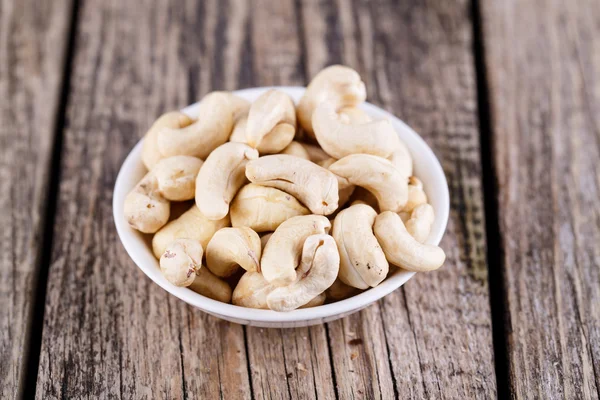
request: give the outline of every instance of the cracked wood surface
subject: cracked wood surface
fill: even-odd
[[[467,2],[400,5],[379,1],[373,8],[366,4],[280,1],[176,3],[168,5],[150,2],[144,8],[121,2],[86,1],[81,4],[63,142],[60,186],[37,391],[40,398],[93,394],[132,397],[235,397],[252,391],[254,398],[386,398],[411,395],[433,398],[463,394],[484,399],[495,394],[490,315],[486,281],[478,143],[475,75],[472,48],[472,29]],[[276,330],[242,327],[217,320],[178,301],[152,283],[130,261],[118,241],[111,220],[112,186],[123,158],[157,115],[195,101],[210,90],[269,85],[303,85],[321,68],[337,61],[356,67],[365,78],[372,99],[411,123],[433,146],[447,170],[454,201],[454,212],[443,244],[450,256],[443,272],[422,275],[384,301],[342,321],[309,328]],[[395,20],[412,21],[409,25],[394,24]],[[441,74],[436,64],[446,65]]]
[[[65,1],[38,3],[0,1],[0,91],[6,100],[1,107],[0,203],[10,212],[0,214],[3,228],[0,311],[1,335],[0,398],[19,398],[28,368],[28,348],[41,345],[36,390],[37,398],[117,397],[122,398],[494,398],[497,392],[495,366],[486,254],[480,135],[492,135],[493,169],[497,182],[500,243],[491,243],[494,265],[502,269],[502,282],[506,315],[494,315],[494,325],[507,341],[494,347],[506,352],[509,381],[501,381],[513,398],[598,398],[600,323],[599,235],[597,94],[598,14],[593,0],[574,8],[556,1],[495,2],[480,0],[474,14],[471,1],[261,0],[155,1],[133,2],[78,0],[73,54],[67,54],[73,3]],[[399,116],[422,135],[440,159],[448,179],[452,200],[449,226],[442,243],[449,259],[439,272],[418,275],[399,290],[357,314],[324,325],[293,329],[248,328],[215,319],[168,295],[135,267],[118,241],[112,220],[112,190],[118,169],[129,151],[159,114],[194,102],[210,91],[269,85],[305,85],[318,70],[337,62],[357,69],[367,84],[369,100]],[[38,279],[40,269],[48,271],[42,332],[30,332]],[[490,107],[489,132],[480,131],[478,98],[485,93]],[[51,234],[44,240],[47,203],[58,197]],[[51,160],[55,133],[60,135],[60,165],[53,171]],[[476,66],[483,64],[488,92],[479,92]],[[482,63],[475,57],[476,39],[483,43]],[[52,248],[46,261],[43,243],[52,237]],[[71,65],[68,88],[63,76],[68,59]],[[58,194],[50,193],[52,176],[58,180]],[[66,112],[62,116],[61,91],[67,95]]]
[[[533,0],[487,1],[482,2],[482,22],[491,109],[491,119],[497,182],[506,314],[505,332],[510,392],[514,398],[534,397],[539,398],[598,399],[600,395],[600,174],[599,166],[600,154],[600,40],[600,8],[597,1],[566,2]]]
[[[0,399],[18,398],[24,394],[29,353],[36,353],[37,349],[31,349],[31,336],[39,334],[41,324],[35,320],[35,296],[41,269],[48,268],[44,264],[45,221],[48,215],[51,168],[55,131],[60,112],[60,103],[72,6],[70,0],[58,0],[50,2],[0,0],[0,111],[0,273]],[[39,284],[45,286],[45,281]]]

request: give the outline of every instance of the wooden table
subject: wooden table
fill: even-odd
[[[596,0],[442,0],[309,0],[247,1],[0,0],[0,281],[0,398],[81,398],[339,398],[481,398],[599,399],[600,382],[600,3]],[[112,191],[117,171],[129,151],[159,114],[192,103],[209,91],[268,85],[305,85],[316,72],[332,63],[344,63],[358,70],[367,84],[369,100],[398,115],[421,134],[442,161],[450,186],[452,208],[448,230],[441,245],[449,256],[443,270],[418,275],[401,289],[358,314],[322,326],[280,330],[249,328],[214,319],[169,295],[136,269],[118,240],[112,219]]]

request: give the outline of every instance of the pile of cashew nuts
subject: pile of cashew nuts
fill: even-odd
[[[434,217],[421,181],[413,176],[411,155],[387,119],[374,120],[358,106],[367,99],[365,85],[356,71],[344,66],[330,66],[315,76],[297,106],[288,95],[276,90],[269,90],[252,103],[227,92],[213,92],[202,98],[198,120],[193,120],[178,110],[164,114],[149,129],[143,143],[143,162],[149,171],[128,195],[124,206],[126,219],[131,227],[152,236],[152,248],[165,278],[174,285],[188,288],[213,299],[246,307],[284,311],[316,306],[350,297],[383,281],[392,267],[419,272],[436,270],[444,263],[445,255],[441,248],[424,243],[430,232]],[[182,205],[189,208],[181,214]]]

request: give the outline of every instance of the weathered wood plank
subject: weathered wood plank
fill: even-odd
[[[382,105],[412,126],[427,140],[441,160],[450,185],[452,208],[448,229],[442,244],[449,258],[442,270],[429,274],[419,274],[402,289],[357,315],[329,324],[329,333],[336,379],[340,397],[377,398],[396,394],[401,398],[493,398],[496,392],[486,261],[475,78],[470,1],[453,1],[375,2],[340,0],[332,7],[330,2],[308,1],[303,3],[303,20],[315,29],[305,29],[308,75],[313,75],[325,65],[338,62],[353,66],[360,72],[367,85],[370,101]],[[351,339],[360,339],[364,342],[359,346]]]
[[[232,36],[231,24],[236,24],[235,31],[244,31],[244,19],[231,19],[219,24],[225,14],[224,3],[215,0],[200,3],[183,1],[163,2],[158,1],[132,2],[91,0],[83,2],[77,27],[74,62],[62,151],[60,189],[48,290],[37,392],[37,398],[113,397],[128,398],[239,398],[249,395],[250,386],[242,326],[220,321],[186,305],[155,285],[130,260],[118,240],[112,220],[112,191],[117,172],[125,156],[154,119],[165,111],[187,105],[214,87],[237,86],[235,80],[224,83],[224,79],[237,79],[237,72],[220,66],[243,56],[240,40],[224,41],[222,35]]]
[[[48,2],[0,0],[0,103],[0,210],[1,239],[0,244],[0,360],[0,399],[18,398],[23,395],[28,358],[30,353],[34,304],[39,271],[41,266],[45,223],[49,199],[49,186],[55,129],[58,119],[72,7],[70,0]],[[39,345],[39,337],[34,341]]]
[[[481,207],[477,152],[472,61],[468,53],[470,29],[466,3],[460,1],[456,10],[436,4],[398,6],[379,1],[373,15],[367,4],[342,2],[335,5],[309,2],[206,2],[199,4],[148,4],[142,7],[124,4],[92,2],[84,4],[77,41],[73,83],[64,140],[59,208],[47,307],[38,392],[38,397],[90,395],[132,397],[228,397],[248,393],[250,382],[256,398],[383,397],[466,393],[475,397],[493,396],[495,386],[491,356],[491,342],[482,237],[477,237]],[[348,319],[324,326],[290,330],[247,329],[248,356],[245,352],[241,327],[216,320],[181,304],[146,279],[133,265],[119,245],[112,226],[110,208],[112,185],[121,161],[138,137],[159,112],[186,104],[212,88],[232,88],[274,84],[302,84],[322,66],[339,60],[354,66],[365,76],[372,98],[400,115],[426,135],[443,157],[457,203],[467,212],[454,214],[446,243],[457,246],[444,272],[416,278],[424,280],[411,299],[408,290],[396,293],[388,300]],[[424,44],[391,23],[378,26],[388,12],[408,20],[414,18],[437,27],[437,35],[424,34]],[[385,47],[395,46],[398,33],[405,33],[398,44],[411,55],[405,60],[396,53],[386,54]],[[437,76],[434,62],[448,63],[448,76]],[[444,59],[427,58],[431,46],[441,49]],[[457,87],[444,85],[447,78],[462,78]],[[449,24],[449,36],[437,23]],[[471,202],[459,200],[464,192]],[[453,328],[463,333],[454,339]],[[407,365],[423,372],[406,371]],[[244,367],[249,362],[251,379]],[[427,293],[441,293],[435,299]]]
[[[535,0],[511,1],[481,1],[486,70],[490,96],[495,172],[498,184],[499,224],[503,254],[499,267],[503,267],[506,317],[505,331],[510,385],[513,398],[558,398],[596,399],[600,397],[600,204],[600,171],[597,163],[600,158],[600,44],[600,8],[597,1],[564,2]]]

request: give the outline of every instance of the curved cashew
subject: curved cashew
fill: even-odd
[[[344,283],[338,278],[334,282],[325,292],[327,298],[333,301],[337,301],[345,299],[353,296],[361,292],[356,288],[349,286]]]
[[[182,201],[189,200],[194,198],[196,177],[203,163],[203,161],[195,157],[187,156],[172,156],[174,157],[165,158],[159,161],[152,171],[156,176],[158,184],[158,189],[165,198],[172,201]]]
[[[157,133],[157,142],[159,150],[163,157],[167,157],[175,155],[189,155],[204,159],[216,148],[227,141],[233,127],[233,107],[225,94],[217,92],[206,95],[201,102],[199,112],[200,118],[196,121],[187,126],[178,129],[169,127],[164,127]]]
[[[356,188],[356,186],[352,184],[346,179],[340,176],[335,175],[338,181],[338,209],[342,207],[350,198],[354,192]],[[331,165],[337,161],[335,158],[331,158],[316,163],[323,168],[328,169]]]
[[[183,201],[193,198],[195,176],[203,162],[195,157],[183,156],[175,156],[158,161],[154,167],[136,186],[126,197],[124,205],[124,215],[131,227],[145,233],[154,233],[168,222],[170,212],[170,201]]]
[[[408,199],[408,183],[406,178],[387,160],[383,158],[371,155],[363,154],[355,154],[344,157],[333,164],[328,168],[333,173],[346,179],[352,184],[363,187],[371,192],[377,199],[381,211],[392,211],[397,212],[401,211]]]
[[[269,90],[260,96],[251,106],[249,111],[246,129],[246,135],[247,143],[252,147],[257,148],[265,136],[271,132],[279,125],[288,125],[287,131],[290,126],[295,134],[296,118],[296,114],[294,104],[291,98],[286,94],[280,91],[274,90]],[[289,142],[282,147],[277,151],[281,151]],[[292,133],[290,143],[294,136]]]
[[[323,102],[329,102],[337,109],[345,107],[352,107],[358,105],[366,100],[366,88],[358,73],[351,68],[339,65],[333,65],[322,70],[313,78],[299,102],[297,109],[298,119],[301,125],[309,136],[315,138],[312,122],[312,117],[314,109]]]
[[[351,154],[364,153],[379,156],[386,158],[399,146],[399,138],[390,121],[384,119],[358,124],[343,123],[332,104],[323,103],[314,110],[312,121],[316,138],[325,152],[335,158],[340,159]]]
[[[277,286],[285,286],[295,281],[296,277],[296,269],[302,250],[304,242],[309,236],[319,234],[328,233],[331,223],[326,217],[315,215],[301,216],[293,217],[282,223],[275,231],[269,240],[265,247],[261,261],[261,268],[263,275],[268,282]]]
[[[412,157],[408,149],[400,138],[397,145],[389,156],[388,159],[404,176],[408,177],[412,176],[413,170],[413,164]]]
[[[297,307],[301,309],[306,308],[310,308],[320,306],[324,304],[327,298],[325,293],[321,293],[315,297],[307,303],[299,307]]]
[[[229,138],[229,142],[242,143],[247,144],[246,135],[245,133],[247,124],[247,116],[241,116],[235,123]]]
[[[291,194],[298,199],[315,214],[324,215],[330,214],[338,208],[338,181],[333,173],[307,160],[288,155],[269,155],[249,162],[246,167],[246,175],[251,182],[265,186],[274,187]]]
[[[431,231],[431,227],[434,221],[434,211],[432,206],[426,203],[417,206],[413,210],[410,217],[405,224],[406,230],[420,243],[424,243],[427,239]]]
[[[225,143],[213,151],[206,160],[199,172],[196,181],[196,204],[200,210],[207,218],[215,220],[224,218],[229,213],[229,204],[245,181],[245,173],[246,163],[250,160],[258,158],[258,152],[245,144],[239,143]]]
[[[262,309],[268,309],[266,298],[268,294],[276,287],[267,281],[260,272],[245,272],[241,278],[233,291],[232,298],[232,303],[235,305],[251,308]]]
[[[260,238],[261,244],[261,248],[263,252],[265,247],[272,235],[272,231],[271,233],[265,234]]]
[[[389,270],[389,266],[385,255],[373,233],[373,224],[377,215],[376,211],[368,205],[356,204],[340,212],[336,217],[333,224],[332,235],[336,242],[340,253],[340,261],[339,279],[347,285],[360,289],[377,286],[386,277]]]
[[[304,243],[301,262],[297,272],[297,277],[295,282],[288,286],[276,288],[267,295],[267,303],[270,309],[277,311],[291,311],[307,303],[320,294],[333,284],[338,273],[340,262],[340,256],[334,239],[330,236],[326,234],[310,235]]]
[[[291,143],[295,134],[295,128],[292,124],[282,123],[277,125],[268,133],[263,137],[257,149],[260,154],[269,154],[278,153]],[[229,140],[230,142],[247,143],[246,131],[247,123],[247,117],[243,117],[236,123]]]
[[[224,95],[227,99],[232,110],[233,122],[236,123],[242,118],[247,116],[252,103],[243,98],[233,94],[229,92],[220,91],[213,93],[218,93]]]
[[[261,245],[261,241],[257,233],[251,229],[246,227],[240,228],[223,228],[216,232],[208,244],[206,251],[206,264],[213,274],[220,277],[228,277],[234,274],[240,266],[247,271],[260,271]]]
[[[291,195],[278,189],[254,184],[248,184],[241,189],[231,204],[230,211],[231,222],[233,227],[239,227],[246,226],[257,232],[274,231],[282,223],[291,217],[310,214],[310,211]]]
[[[197,241],[183,238],[174,241],[167,247],[160,259],[160,268],[163,275],[169,282],[176,286],[185,287],[189,286],[194,282],[197,273],[202,266],[203,247]]]
[[[124,204],[124,215],[129,225],[133,228],[144,233],[154,233],[167,223],[170,213],[170,204],[168,200],[162,196],[159,190],[156,175],[152,172],[148,172],[142,179],[126,197]]]
[[[245,272],[234,289],[232,297],[232,303],[239,306],[258,309],[269,309],[267,302],[267,295],[277,288],[277,287],[265,280],[261,273],[257,272]],[[307,308],[322,305],[326,298],[321,293],[300,308]]]
[[[320,146],[306,143],[301,143],[307,152],[309,157],[309,160],[313,162],[318,164],[320,162],[329,159],[330,157]]]
[[[423,189],[423,184],[417,177],[411,176],[408,180],[408,198],[407,202],[401,211],[407,212],[411,212],[419,205],[427,203],[428,199]]]
[[[211,299],[227,303],[231,303],[232,294],[232,290],[228,283],[211,273],[208,268],[200,268],[194,281],[189,287],[193,291]]]
[[[190,209],[184,213],[178,218],[169,222],[156,233],[152,240],[152,244],[153,252],[156,258],[160,258],[165,251],[168,245],[177,239],[182,238],[186,238],[194,240],[200,243],[203,249],[207,247],[208,243],[214,234],[220,229],[230,225],[230,221],[228,216],[220,220],[210,220],[205,217],[195,205],[192,205]]]
[[[309,154],[308,153],[304,146],[300,143],[295,141],[292,141],[289,145],[282,150],[280,154],[285,154],[294,156],[308,160],[310,160]]]
[[[371,122],[372,118],[363,110],[357,107],[345,107],[340,109],[338,113],[341,122],[347,124],[361,124]]]
[[[439,247],[420,243],[414,238],[410,234],[406,229],[400,217],[395,213],[387,211],[377,216],[373,228],[375,235],[385,254],[388,261],[393,264],[408,271],[421,272],[431,271],[441,267],[445,260],[445,255],[443,250]]]
[[[292,142],[295,135],[295,126],[287,123],[277,124],[266,136],[265,134],[257,148],[260,154],[275,154],[280,152],[288,146]]]
[[[157,140],[159,132],[164,128],[177,129],[182,129],[192,124],[193,120],[181,112],[177,111],[173,111],[164,114],[157,119],[145,135],[143,143],[142,154],[142,160],[147,169],[151,170],[156,164],[163,157],[159,149]]]

